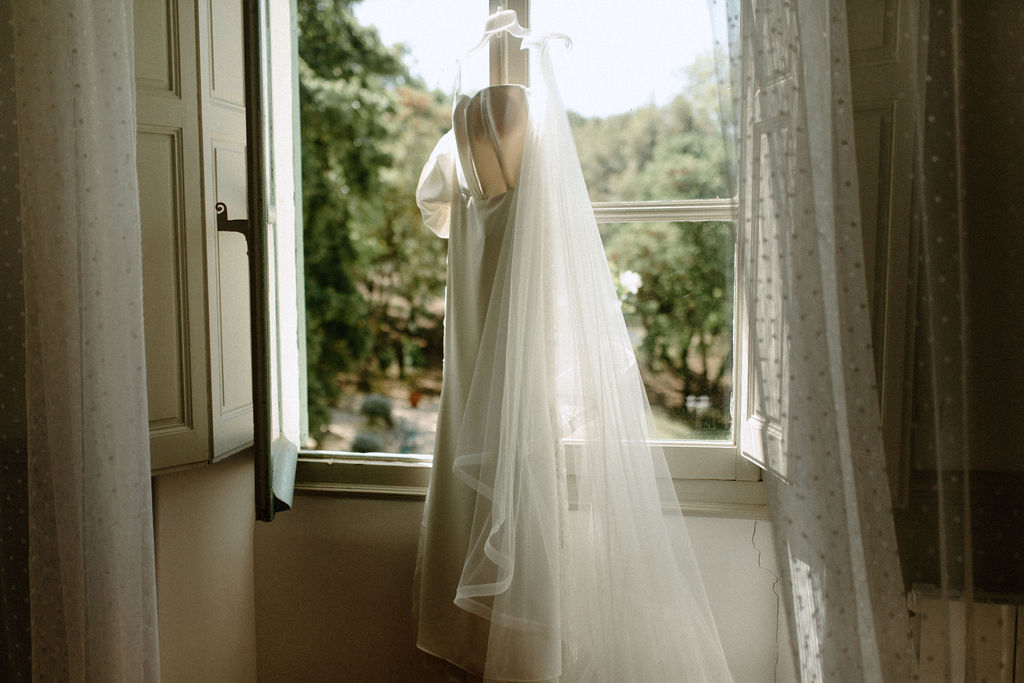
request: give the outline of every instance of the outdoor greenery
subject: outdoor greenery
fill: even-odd
[[[438,378],[440,368],[446,243],[423,226],[414,196],[419,173],[435,142],[450,126],[449,96],[428,89],[403,65],[401,48],[384,46],[374,28],[360,26],[352,12],[353,0],[299,0],[300,113],[301,117],[308,376],[311,435],[317,437],[344,392],[382,393],[385,383],[401,382],[414,394]],[[732,308],[733,226],[707,223],[644,223],[601,227],[613,273],[619,281],[628,322],[640,340],[638,352],[653,402],[697,428],[723,429],[728,423]],[[709,57],[689,68],[689,88],[665,107],[650,106],[607,118],[571,117],[592,200],[641,200],[729,196],[727,165],[711,62]],[[710,396],[711,410],[695,411],[686,396]]]
[[[633,329],[643,330],[638,350],[651,405],[667,407],[670,414],[709,436],[721,437],[727,434],[731,389],[732,345],[732,299],[734,232],[732,225],[720,223],[636,223],[604,226],[602,231],[610,264],[619,281],[627,321]],[[701,402],[687,404],[687,397],[707,397],[706,405]],[[626,277],[633,278],[640,286],[624,287]]]
[[[316,436],[328,422],[330,409],[342,395],[341,373],[359,378],[360,390],[372,391],[374,380],[397,367],[403,377],[411,365],[425,366],[429,357],[440,357],[442,336],[440,300],[443,295],[445,244],[423,228],[413,197],[419,168],[448,124],[445,99],[411,78],[398,49],[383,46],[375,29],[358,25],[349,0],[299,0],[299,58],[307,341],[310,433]]]

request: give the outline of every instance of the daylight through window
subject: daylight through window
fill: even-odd
[[[489,11],[486,0],[445,2],[443,17],[435,4],[401,0],[364,0],[326,10],[314,0],[299,0],[299,46],[310,446],[319,450],[431,454],[441,381],[446,243],[424,227],[414,199],[418,175],[436,140],[450,127],[453,59],[472,44]],[[666,4],[652,0],[631,4],[629,25],[621,22],[621,5],[610,0],[589,3],[585,17],[553,0],[535,0],[523,23],[573,36],[573,50],[553,57],[612,273],[662,439],[733,443],[734,380],[733,374],[735,209],[705,0]],[[486,72],[463,73],[464,80],[486,85]]]

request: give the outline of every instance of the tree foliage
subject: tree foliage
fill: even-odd
[[[730,224],[702,222],[698,223],[646,223],[615,226],[606,231],[606,249],[612,266],[635,273],[640,283],[635,292],[624,292],[625,311],[631,326],[643,330],[637,354],[644,368],[652,403],[668,406],[677,417],[688,419],[696,429],[723,430],[728,423],[732,338],[734,229]],[[707,396],[710,405],[699,417],[685,399]]]
[[[721,122],[718,89],[710,56],[703,56],[687,69],[689,86],[664,107],[650,105],[612,116],[587,118],[570,113],[570,120],[577,143],[580,159],[592,201],[638,201],[727,197],[732,195],[728,158]]]
[[[653,402],[670,407],[677,417],[688,420],[695,428],[721,430],[728,424],[732,337],[734,227],[719,223],[639,223],[603,226],[602,232],[611,267],[617,277],[628,270],[640,278],[636,292],[623,292],[626,311],[641,340],[638,351]],[[688,70],[689,86],[665,107],[651,105],[607,118],[571,117],[581,161],[592,201],[643,201],[727,197],[732,195],[727,149],[723,135],[719,93],[710,54],[697,60]],[[687,397],[709,397],[710,407],[699,416],[687,404]]]
[[[443,301],[445,270],[446,242],[425,228],[414,198],[419,173],[433,146],[449,125],[449,106],[444,95],[427,92],[420,86],[400,86],[395,92],[397,103],[395,113],[389,120],[391,135],[383,147],[392,159],[392,166],[381,170],[381,189],[367,214],[368,220],[355,225],[357,241],[364,270],[360,288],[368,307],[375,352],[372,366],[365,367],[364,376],[381,376],[390,372],[405,380],[419,368],[431,364],[439,367],[443,344]]]
[[[341,376],[360,377],[362,392],[378,391],[377,383],[387,377],[414,381],[419,368],[441,366],[445,244],[423,226],[414,196],[420,169],[435,142],[451,124],[448,96],[430,91],[407,71],[400,48],[384,46],[375,29],[359,25],[351,9],[359,0],[298,0],[300,92],[308,378],[311,433],[316,436],[342,392]],[[634,325],[644,329],[639,355],[648,377],[666,380],[681,415],[686,416],[685,396],[707,395],[725,411],[732,319],[732,227],[720,225],[648,223],[609,227],[604,237],[614,272],[635,271],[643,284],[625,298]],[[607,118],[570,116],[593,201],[719,197],[732,195],[709,57],[690,68],[690,88],[665,107],[650,106]]]
[[[399,53],[384,46],[374,30],[359,25],[352,12],[350,0],[298,0],[301,145],[303,186],[304,244],[307,335],[307,358],[311,433],[315,433],[328,417],[327,412],[340,393],[336,378],[340,371],[352,369],[369,353],[372,343],[367,324],[367,305],[358,288],[360,274],[358,249],[351,227],[367,214],[367,201],[380,187],[380,170],[393,161],[381,143],[388,138],[386,119],[395,109],[391,86],[405,79],[406,71]]]

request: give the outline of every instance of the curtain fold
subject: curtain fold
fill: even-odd
[[[990,133],[1020,110],[1019,95],[1009,95],[1004,85],[1019,76],[1024,18],[1012,3],[973,5],[950,0],[935,0],[922,6],[918,59],[921,78],[913,95],[916,107],[915,220],[920,261],[917,372],[915,376],[914,436],[908,469],[910,505],[897,511],[912,610],[921,650],[920,673],[922,680],[957,682],[1020,676],[1022,660],[1013,661],[1013,621],[1024,587],[1024,568],[1019,557],[1024,528],[1017,504],[1024,482],[1019,447],[1014,441],[993,443],[987,434],[1019,419],[1020,324],[1004,324],[1004,312],[1020,309],[1020,289],[1005,286],[1015,280],[1022,239],[1016,197],[1024,142],[1019,132],[1008,128],[998,142]],[[985,288],[993,288],[1000,304],[993,306]],[[1012,417],[993,406],[1015,406]],[[971,252],[985,256],[971,269]],[[991,68],[1006,59],[1007,71]],[[967,140],[983,143],[969,150]]]
[[[740,2],[711,0],[720,42],[728,41],[732,91],[739,130],[738,189],[741,209],[739,266],[746,275],[739,304],[744,313],[750,401],[743,416],[741,447],[764,465],[797,670],[804,681],[872,680],[905,681],[911,678],[913,655],[882,443],[860,222],[845,3],[814,0]]]
[[[1024,486],[1019,440],[1004,437],[1021,420],[1021,318],[1006,313],[1020,308],[1019,257],[1024,240],[1017,197],[1024,137],[1019,130],[1020,94],[1007,86],[1021,76],[1024,17],[1012,3],[971,4],[952,0],[893,0],[883,15],[878,6],[855,0],[711,0],[718,42],[728,46],[728,69],[738,128],[737,183],[741,209],[739,263],[747,277],[739,302],[746,326],[741,338],[749,352],[750,401],[742,416],[741,445],[746,455],[763,461],[800,680],[999,680],[1020,665],[1018,639],[1022,585],[1020,492]],[[857,205],[874,191],[898,193],[907,216],[871,216],[871,212],[897,204]],[[883,240],[900,240],[909,247],[901,263]],[[902,383],[900,392],[879,392],[875,379]],[[892,357],[892,335],[903,335],[904,357]],[[884,445],[879,429],[881,416],[896,425]],[[899,287],[899,316],[884,308]],[[880,415],[878,401],[896,395],[902,398]],[[893,81],[880,88],[879,73]]]
[[[33,678],[44,680],[155,680],[159,678],[147,403],[142,315],[141,240],[136,169],[136,146],[131,3],[127,0],[14,0],[13,13],[25,306],[28,428],[29,552]]]

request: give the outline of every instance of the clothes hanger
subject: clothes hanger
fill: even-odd
[[[484,31],[480,41],[467,52],[462,58],[464,60],[488,44],[491,38],[500,33],[506,32],[515,37],[522,39],[530,36],[530,31],[519,23],[515,10],[500,10],[489,16],[485,24]],[[560,39],[564,41],[568,49],[573,43],[568,35],[560,33],[552,33],[543,37],[547,39]]]
[[[483,35],[478,43],[465,53],[463,60],[475,53],[488,44],[492,37],[504,31],[515,37],[524,38],[529,35],[529,31],[520,25],[516,12],[512,10],[500,10],[486,19]]]

